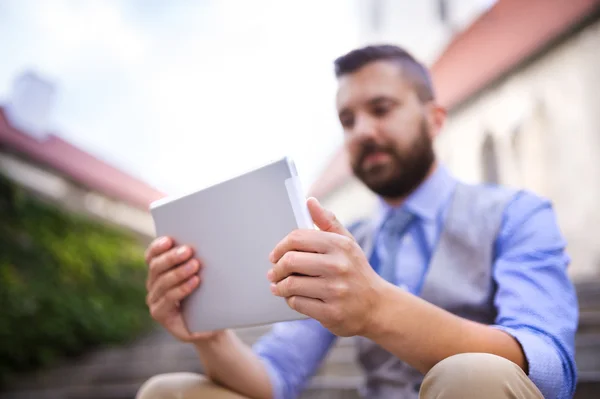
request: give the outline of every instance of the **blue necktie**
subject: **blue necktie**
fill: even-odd
[[[396,285],[396,263],[397,253],[402,237],[406,232],[410,224],[414,219],[414,215],[406,210],[404,209],[398,209],[393,211],[383,225],[381,232],[381,243],[385,249],[386,257],[385,262],[380,265],[380,273],[381,277],[390,282]]]

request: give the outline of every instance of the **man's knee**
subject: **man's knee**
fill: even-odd
[[[227,399],[238,399],[243,397],[216,385],[202,375],[182,372],[157,375],[151,378],[143,384],[137,392],[136,399],[200,399],[204,398]]]
[[[426,375],[421,388],[421,398],[432,399],[489,397],[490,398],[543,398],[539,391],[519,366],[509,360],[495,355],[483,353],[467,353],[449,357],[435,365]]]

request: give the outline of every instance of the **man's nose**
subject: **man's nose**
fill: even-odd
[[[354,135],[363,138],[374,138],[377,133],[376,123],[374,119],[367,116],[361,116],[356,119]]]

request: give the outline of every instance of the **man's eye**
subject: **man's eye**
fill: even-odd
[[[389,112],[390,108],[389,106],[377,106],[373,108],[373,114],[378,117],[382,117],[386,115]]]
[[[345,117],[340,119],[341,125],[345,128],[351,128],[354,123],[354,118],[350,117]]]

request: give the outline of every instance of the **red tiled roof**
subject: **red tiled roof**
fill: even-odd
[[[471,97],[545,47],[592,13],[597,12],[600,5],[600,0],[499,0],[494,6],[479,18],[468,28],[453,39],[430,69],[438,101],[444,106],[450,109]],[[331,161],[314,183],[309,191],[311,195],[318,197],[325,196],[346,182],[352,175],[348,167],[345,151],[343,147],[336,152]]]
[[[50,136],[42,141],[36,139],[12,127],[6,117],[2,108],[0,106],[0,146],[5,147],[33,161],[51,169],[77,183],[99,193],[141,209],[147,210],[150,203],[165,196],[165,195],[139,180],[125,173],[54,135]]]
[[[313,197],[321,198],[344,182],[352,173],[350,168],[347,154],[343,147],[337,151],[324,169],[325,172],[311,185],[308,195]]]
[[[500,0],[489,10],[479,18],[468,28],[454,38],[431,68],[432,77],[438,100],[442,105],[450,109],[475,94],[559,37],[571,27],[597,10],[600,5],[600,0]]]

